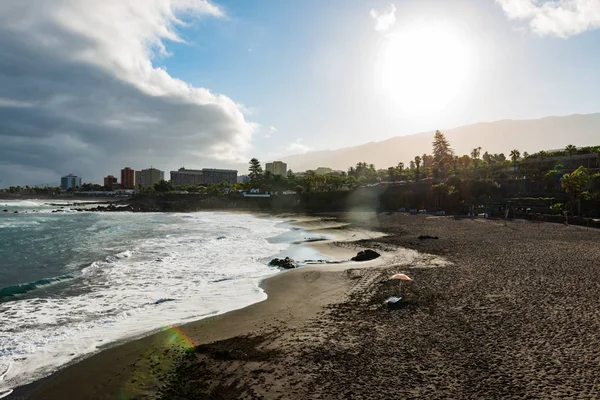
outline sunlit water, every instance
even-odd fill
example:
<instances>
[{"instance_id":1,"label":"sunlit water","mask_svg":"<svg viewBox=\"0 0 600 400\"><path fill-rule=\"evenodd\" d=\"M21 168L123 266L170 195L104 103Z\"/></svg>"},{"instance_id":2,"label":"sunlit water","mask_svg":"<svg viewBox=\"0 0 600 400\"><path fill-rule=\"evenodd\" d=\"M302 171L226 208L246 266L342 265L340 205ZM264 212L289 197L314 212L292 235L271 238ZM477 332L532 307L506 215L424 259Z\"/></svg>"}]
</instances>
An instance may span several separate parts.
<instances>
[{"instance_id":1,"label":"sunlit water","mask_svg":"<svg viewBox=\"0 0 600 400\"><path fill-rule=\"evenodd\" d=\"M11 368L0 387L13 388L50 374L62 365L114 342L143 335L169 325L198 319L239 308L265 299L266 295L259 287L260 280L279 271L266 264L272 256L289 255L309 259L324 258L307 247L290 244L307 238L306 232L294 230L282 220L221 212L177 213L109 213L71 212L68 206L63 213L51 213L59 207L46 205L40 201L0 201L0 368L10 364Z\"/></svg>"}]
</instances>

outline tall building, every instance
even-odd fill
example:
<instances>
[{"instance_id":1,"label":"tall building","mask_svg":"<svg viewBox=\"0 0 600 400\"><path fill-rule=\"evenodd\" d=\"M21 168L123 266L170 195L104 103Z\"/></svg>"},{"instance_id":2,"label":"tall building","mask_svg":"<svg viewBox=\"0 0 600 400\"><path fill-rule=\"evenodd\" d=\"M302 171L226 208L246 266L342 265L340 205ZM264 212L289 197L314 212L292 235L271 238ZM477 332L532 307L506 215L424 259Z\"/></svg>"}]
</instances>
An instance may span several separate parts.
<instances>
[{"instance_id":1,"label":"tall building","mask_svg":"<svg viewBox=\"0 0 600 400\"><path fill-rule=\"evenodd\" d=\"M194 185L198 185L204 183L204 175L202 170L186 169L182 167L177 171L170 171L171 183L176 186L183 185L189 186Z\"/></svg>"},{"instance_id":2,"label":"tall building","mask_svg":"<svg viewBox=\"0 0 600 400\"><path fill-rule=\"evenodd\" d=\"M110 190L112 190L113 186L117 184L117 178L111 175L110 175L104 178L104 187Z\"/></svg>"},{"instance_id":3,"label":"tall building","mask_svg":"<svg viewBox=\"0 0 600 400\"><path fill-rule=\"evenodd\" d=\"M237 184L237 170L215 169L211 169L205 168L201 170L203 174L204 183L209 184L214 184L218 183L225 182L232 184Z\"/></svg>"},{"instance_id":4,"label":"tall building","mask_svg":"<svg viewBox=\"0 0 600 400\"><path fill-rule=\"evenodd\" d=\"M285 176L287 172L287 164L283 162L279 161L275 161L271 163L266 163L265 167L265 171L269 172L274 175L280 175Z\"/></svg>"},{"instance_id":5,"label":"tall building","mask_svg":"<svg viewBox=\"0 0 600 400\"><path fill-rule=\"evenodd\" d=\"M125 167L125 168L121 170L121 183L124 189L134 189L135 187L135 171L129 167Z\"/></svg>"},{"instance_id":6,"label":"tall building","mask_svg":"<svg viewBox=\"0 0 600 400\"><path fill-rule=\"evenodd\" d=\"M160 181L164 179L164 171L159 170L153 167L139 171L135 171L135 182L137 186L141 186L142 188L146 188L152 186Z\"/></svg>"},{"instance_id":7,"label":"tall building","mask_svg":"<svg viewBox=\"0 0 600 400\"><path fill-rule=\"evenodd\" d=\"M62 177L61 178L61 188L63 191L67 191L69 189L79 187L81 186L81 177L79 177L73 174L69 174L69 175Z\"/></svg>"}]
</instances>

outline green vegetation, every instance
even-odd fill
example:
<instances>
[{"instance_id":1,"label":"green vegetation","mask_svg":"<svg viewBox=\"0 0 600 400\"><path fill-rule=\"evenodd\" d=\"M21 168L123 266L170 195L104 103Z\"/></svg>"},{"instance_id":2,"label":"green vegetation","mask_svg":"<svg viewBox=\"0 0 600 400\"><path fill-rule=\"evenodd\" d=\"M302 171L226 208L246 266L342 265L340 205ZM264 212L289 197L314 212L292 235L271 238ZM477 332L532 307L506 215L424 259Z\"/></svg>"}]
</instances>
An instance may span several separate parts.
<instances>
[{"instance_id":1,"label":"green vegetation","mask_svg":"<svg viewBox=\"0 0 600 400\"><path fill-rule=\"evenodd\" d=\"M561 214L565 211L570 211L572 216L577 215L597 218L600 211L600 146L577 148L573 145L567 145L563 150L549 151L542 150L532 155L514 148L508 155L488 153L480 147L474 147L469 154L457 155L442 132L436 130L432 143L432 154L417 155L406 165L402 162L379 169L374 165L361 161L344 171L335 171L325 174L318 174L314 171L298 172L289 171L283 176L264 171L259 160L253 157L248 163L248 182L232 184L226 183L191 186L174 186L168 181L161 181L151 187L138 189L139 195L160 195L169 193L192 194L211 198L242 197L240 192L259 193L269 193L277 196L296 193L304 205L319 209L323 204L340 209L355 191L368 191L378 193L378 203L382 209L413 208L443 209L449 212L464 212L468 210L500 210L508 204L518 213ZM61 194L60 188L31 188L12 187L4 191L11 193L42 193ZM99 185L85 184L75 190L90 191L99 191L104 188Z\"/></svg>"},{"instance_id":2,"label":"green vegetation","mask_svg":"<svg viewBox=\"0 0 600 400\"><path fill-rule=\"evenodd\" d=\"M258 160L254 159L250 162L250 181L241 186L243 190L258 189L262 192L279 192L290 190L300 193L318 193L345 190L353 191L370 187L382 188L389 198L384 201L387 208L400 207L426 207L432 209L465 210L474 205L495 205L500 207L516 197L524 211L532 208L526 204L535 205L539 211L546 213L567 207L575 214L597 216L600 196L600 147L577 148L571 144L558 152L541 151L531 155L514 148L507 157L503 154L491 154L477 146L467 155L456 155L442 132L436 130L432 144L432 154L419 155L410 161L408 169L402 162L379 170L372 164L360 162L344 171L333 172L326 175L316 175L313 170L302 174L289 171L287 176L274 176L268 173L263 173ZM582 154L590 157L574 158Z\"/></svg>"}]
</instances>

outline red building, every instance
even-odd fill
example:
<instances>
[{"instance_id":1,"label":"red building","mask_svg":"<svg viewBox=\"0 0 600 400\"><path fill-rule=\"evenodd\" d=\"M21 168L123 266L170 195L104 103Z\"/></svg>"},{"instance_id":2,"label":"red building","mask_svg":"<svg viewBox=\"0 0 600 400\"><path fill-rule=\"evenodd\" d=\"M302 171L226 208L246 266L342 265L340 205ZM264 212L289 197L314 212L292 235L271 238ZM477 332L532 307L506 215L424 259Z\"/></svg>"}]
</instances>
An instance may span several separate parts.
<instances>
[{"instance_id":1,"label":"red building","mask_svg":"<svg viewBox=\"0 0 600 400\"><path fill-rule=\"evenodd\" d=\"M121 183L124 189L134 189L135 187L135 171L129 167L127 167L121 170Z\"/></svg>"},{"instance_id":2,"label":"red building","mask_svg":"<svg viewBox=\"0 0 600 400\"><path fill-rule=\"evenodd\" d=\"M117 183L117 178L111 175L110 175L104 178L104 187L110 190L114 189L113 188Z\"/></svg>"}]
</instances>

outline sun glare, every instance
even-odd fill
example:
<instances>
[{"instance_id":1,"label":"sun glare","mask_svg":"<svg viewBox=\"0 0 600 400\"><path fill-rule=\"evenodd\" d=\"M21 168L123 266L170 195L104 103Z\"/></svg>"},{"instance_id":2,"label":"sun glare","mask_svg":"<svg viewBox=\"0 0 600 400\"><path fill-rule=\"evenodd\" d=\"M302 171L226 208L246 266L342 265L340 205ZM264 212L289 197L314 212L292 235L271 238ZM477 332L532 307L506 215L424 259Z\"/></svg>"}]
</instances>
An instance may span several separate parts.
<instances>
[{"instance_id":1,"label":"sun glare","mask_svg":"<svg viewBox=\"0 0 600 400\"><path fill-rule=\"evenodd\" d=\"M403 116L426 116L443 112L458 96L465 87L470 73L470 50L466 39L456 27L444 23L430 24L419 23L407 26L402 30L391 33L386 36L377 61L377 84L384 101L393 113Z\"/></svg>"}]
</instances>

